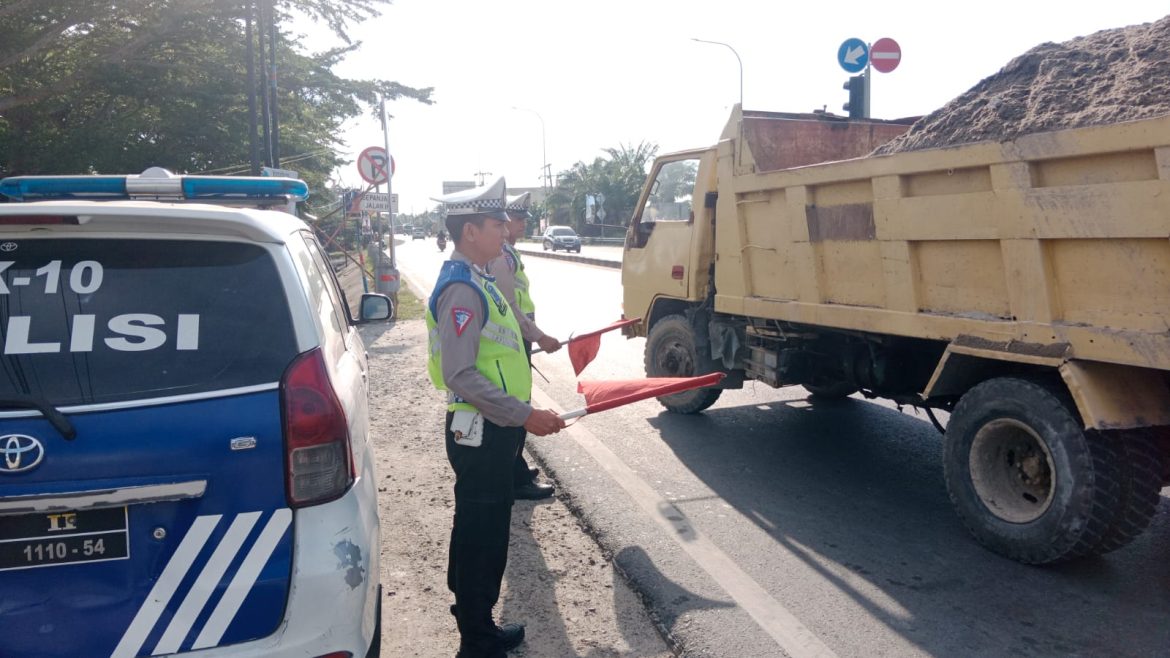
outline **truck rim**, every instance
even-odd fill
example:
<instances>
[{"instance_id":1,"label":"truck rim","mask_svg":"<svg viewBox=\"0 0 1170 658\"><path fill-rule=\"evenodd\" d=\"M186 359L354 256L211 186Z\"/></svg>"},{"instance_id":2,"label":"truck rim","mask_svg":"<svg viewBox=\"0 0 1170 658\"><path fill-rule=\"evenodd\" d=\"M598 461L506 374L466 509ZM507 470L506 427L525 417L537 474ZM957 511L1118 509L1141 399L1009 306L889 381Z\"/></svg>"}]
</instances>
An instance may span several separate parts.
<instances>
[{"instance_id":1,"label":"truck rim","mask_svg":"<svg viewBox=\"0 0 1170 658\"><path fill-rule=\"evenodd\" d=\"M664 345L658 356L657 362L661 372L676 376L688 376L692 374L694 369L691 355L687 347L681 341L673 340Z\"/></svg>"},{"instance_id":2,"label":"truck rim","mask_svg":"<svg viewBox=\"0 0 1170 658\"><path fill-rule=\"evenodd\" d=\"M1014 523L1029 523L1041 517L1050 507L1054 493L1053 464L1052 457L1045 443L1033 429L1020 421L1004 418L988 422L979 429L972 443L969 460L972 482L978 496L990 512L1002 520Z\"/></svg>"}]
</instances>

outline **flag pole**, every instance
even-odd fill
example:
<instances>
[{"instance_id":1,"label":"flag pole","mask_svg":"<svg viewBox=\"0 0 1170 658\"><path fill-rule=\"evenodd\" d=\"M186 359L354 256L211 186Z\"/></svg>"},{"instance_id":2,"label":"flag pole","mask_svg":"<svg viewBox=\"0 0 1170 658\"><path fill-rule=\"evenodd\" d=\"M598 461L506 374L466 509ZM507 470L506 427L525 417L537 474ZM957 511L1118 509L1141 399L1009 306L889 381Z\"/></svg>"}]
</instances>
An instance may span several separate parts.
<instances>
[{"instance_id":1,"label":"flag pole","mask_svg":"<svg viewBox=\"0 0 1170 658\"><path fill-rule=\"evenodd\" d=\"M661 397L694 389L718 385L726 375L720 371L699 376L682 378L653 378L620 382L578 382L578 391L585 394L588 403L585 408L573 410L559 415L562 420L568 420L622 406L654 397ZM634 384L639 386L642 390L621 390L613 397L603 400L591 399L592 395L584 388L591 384L607 384L624 385Z\"/></svg>"},{"instance_id":2,"label":"flag pole","mask_svg":"<svg viewBox=\"0 0 1170 658\"><path fill-rule=\"evenodd\" d=\"M640 322L642 318L631 318L618 321L602 329L571 337L558 343L562 347L574 341L605 333L614 329L621 328ZM536 348L530 354L535 354L544 353L543 348Z\"/></svg>"}]
</instances>

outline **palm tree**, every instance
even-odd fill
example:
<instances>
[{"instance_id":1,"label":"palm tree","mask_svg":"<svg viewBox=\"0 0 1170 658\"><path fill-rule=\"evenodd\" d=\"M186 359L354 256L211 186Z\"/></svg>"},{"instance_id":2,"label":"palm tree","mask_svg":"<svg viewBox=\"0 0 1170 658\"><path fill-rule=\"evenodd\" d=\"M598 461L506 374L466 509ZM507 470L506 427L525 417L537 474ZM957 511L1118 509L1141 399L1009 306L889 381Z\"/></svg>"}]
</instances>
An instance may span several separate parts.
<instances>
[{"instance_id":1,"label":"palm tree","mask_svg":"<svg viewBox=\"0 0 1170 658\"><path fill-rule=\"evenodd\" d=\"M642 142L636 145L624 145L603 150L607 157L598 157L592 163L578 162L559 175L556 188L551 192L547 203L553 220L562 219L575 226L582 235L596 233L595 229L585 222L586 195L604 194L607 225L625 225L636 202L645 179L647 167L657 152L658 145Z\"/></svg>"}]
</instances>

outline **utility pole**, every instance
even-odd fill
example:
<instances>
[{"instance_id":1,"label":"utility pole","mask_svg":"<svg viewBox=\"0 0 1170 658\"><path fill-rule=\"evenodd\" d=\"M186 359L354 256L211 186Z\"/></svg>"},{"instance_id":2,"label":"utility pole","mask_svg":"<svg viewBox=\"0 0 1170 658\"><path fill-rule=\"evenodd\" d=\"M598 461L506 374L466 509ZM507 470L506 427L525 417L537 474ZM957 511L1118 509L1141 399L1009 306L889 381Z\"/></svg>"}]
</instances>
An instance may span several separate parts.
<instances>
[{"instance_id":1,"label":"utility pole","mask_svg":"<svg viewBox=\"0 0 1170 658\"><path fill-rule=\"evenodd\" d=\"M270 91L271 97L270 105L272 126L272 167L280 168L279 131L278 111L277 62L276 49L278 36L276 7L272 0L264 0L268 3L270 23L267 27L270 31L269 47L271 74L269 78L271 87Z\"/></svg>"},{"instance_id":2,"label":"utility pole","mask_svg":"<svg viewBox=\"0 0 1170 658\"><path fill-rule=\"evenodd\" d=\"M273 166L272 151L272 144L270 134L269 85L269 77L266 50L266 38L267 30L265 29L267 13L265 7L267 0L259 0L255 5L257 17L257 35L261 75L261 121L263 144L263 163L268 166Z\"/></svg>"},{"instance_id":3,"label":"utility pole","mask_svg":"<svg viewBox=\"0 0 1170 658\"><path fill-rule=\"evenodd\" d=\"M492 175L492 172L482 171L482 170L474 173L473 176L479 176L479 182L478 186L484 186L485 177Z\"/></svg>"},{"instance_id":4,"label":"utility pole","mask_svg":"<svg viewBox=\"0 0 1170 658\"><path fill-rule=\"evenodd\" d=\"M258 135L256 87L254 37L253 33L254 11L254 4L253 0L248 0L244 5L245 21L246 53L246 63L248 94L249 138L250 171L252 176L259 176L260 170Z\"/></svg>"}]
</instances>

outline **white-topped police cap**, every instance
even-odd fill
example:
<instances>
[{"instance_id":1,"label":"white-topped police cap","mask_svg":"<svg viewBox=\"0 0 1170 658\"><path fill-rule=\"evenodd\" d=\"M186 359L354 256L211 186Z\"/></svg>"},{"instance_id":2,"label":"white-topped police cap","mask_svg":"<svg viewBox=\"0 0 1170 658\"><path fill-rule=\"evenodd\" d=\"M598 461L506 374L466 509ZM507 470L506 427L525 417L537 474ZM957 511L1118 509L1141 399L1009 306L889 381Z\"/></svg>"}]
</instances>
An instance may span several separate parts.
<instances>
[{"instance_id":1,"label":"white-topped police cap","mask_svg":"<svg viewBox=\"0 0 1170 658\"><path fill-rule=\"evenodd\" d=\"M525 216L530 216L530 212L531 192L525 192L518 195L508 195L506 202L506 210L512 214L521 214Z\"/></svg>"},{"instance_id":2,"label":"white-topped police cap","mask_svg":"<svg viewBox=\"0 0 1170 658\"><path fill-rule=\"evenodd\" d=\"M499 177L482 186L456 192L433 199L444 204L448 216L483 214L506 220L504 210L507 199L505 178Z\"/></svg>"}]
</instances>

